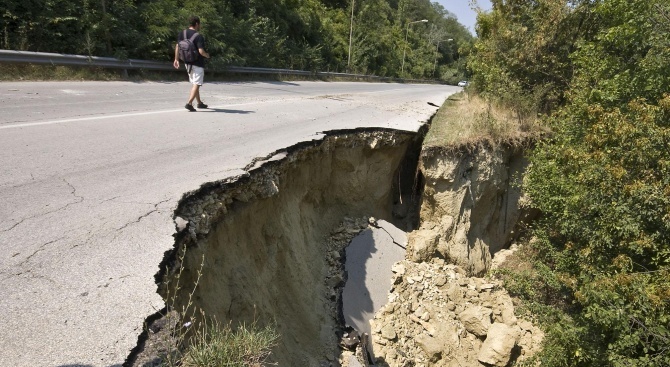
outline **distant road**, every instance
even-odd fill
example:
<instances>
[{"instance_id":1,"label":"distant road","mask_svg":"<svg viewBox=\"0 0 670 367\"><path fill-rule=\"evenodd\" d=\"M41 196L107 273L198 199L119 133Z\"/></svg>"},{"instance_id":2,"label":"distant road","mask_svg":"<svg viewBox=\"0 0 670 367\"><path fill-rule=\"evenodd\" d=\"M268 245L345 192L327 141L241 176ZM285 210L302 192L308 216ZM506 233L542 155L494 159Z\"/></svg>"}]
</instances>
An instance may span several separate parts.
<instances>
[{"instance_id":1,"label":"distant road","mask_svg":"<svg viewBox=\"0 0 670 367\"><path fill-rule=\"evenodd\" d=\"M30 82L22 83L0 83L0 326L0 366L119 366L136 343L145 317L164 307L153 280L164 252L172 247L174 228L172 213L183 193L197 189L203 183L237 175L252 159L305 140L319 139L323 131L364 127L387 127L414 131L437 110L427 103L441 105L447 96L460 90L457 86L308 82L208 83L202 89L202 96L211 109L190 113L183 108L189 87L188 83L78 82Z\"/></svg>"}]
</instances>

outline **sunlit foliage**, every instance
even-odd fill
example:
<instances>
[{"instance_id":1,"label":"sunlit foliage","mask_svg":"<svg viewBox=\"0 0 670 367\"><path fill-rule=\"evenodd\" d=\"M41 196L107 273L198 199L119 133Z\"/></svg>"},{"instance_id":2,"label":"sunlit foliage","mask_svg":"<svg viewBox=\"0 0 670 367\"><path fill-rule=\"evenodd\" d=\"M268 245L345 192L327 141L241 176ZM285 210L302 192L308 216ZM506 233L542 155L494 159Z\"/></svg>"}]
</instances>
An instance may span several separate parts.
<instances>
[{"instance_id":1,"label":"sunlit foliage","mask_svg":"<svg viewBox=\"0 0 670 367\"><path fill-rule=\"evenodd\" d=\"M453 82L465 78L466 68L461 55L468 55L473 39L472 35L443 7L428 0L204 0L6 0L1 7L0 48L8 49L171 61L177 32L187 26L187 19L191 14L200 16L212 59L212 67L229 65L288 68L305 70L364 73L390 77L439 78ZM430 21L406 27L408 23L422 19ZM402 69L403 53L406 53L404 74ZM349 49L352 18L351 55Z\"/></svg>"},{"instance_id":2,"label":"sunlit foliage","mask_svg":"<svg viewBox=\"0 0 670 367\"><path fill-rule=\"evenodd\" d=\"M545 121L552 127L553 136L539 145L531 155L532 164L523 187L544 216L534 229L538 240L532 243L539 272L535 279L551 285L555 296L540 299L527 292L525 298L531 303L560 306L561 313L543 312L547 338L541 358L542 366L668 366L670 362L670 51L668 44L670 25L670 4L662 0L599 0L566 2L550 0L494 0L494 11L479 17L478 32L481 38L476 47L477 56L471 62L480 91L491 98L515 103L515 99L530 99L537 110L548 115Z\"/></svg>"}]
</instances>

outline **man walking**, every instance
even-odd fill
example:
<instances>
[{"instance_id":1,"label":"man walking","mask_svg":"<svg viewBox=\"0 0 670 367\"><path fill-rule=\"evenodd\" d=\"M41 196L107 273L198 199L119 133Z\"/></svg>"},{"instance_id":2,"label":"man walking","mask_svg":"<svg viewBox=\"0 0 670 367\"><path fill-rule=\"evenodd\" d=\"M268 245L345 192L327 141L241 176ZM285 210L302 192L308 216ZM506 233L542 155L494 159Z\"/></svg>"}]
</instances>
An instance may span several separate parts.
<instances>
[{"instance_id":1,"label":"man walking","mask_svg":"<svg viewBox=\"0 0 670 367\"><path fill-rule=\"evenodd\" d=\"M204 79L204 58L210 58L210 56L205 50L205 40L203 36L197 32L200 30L200 18L192 15L189 19L189 28L179 33L178 40L175 50L175 58L173 66L178 69L180 65L179 61L180 57L180 49L179 42L183 40L188 40L194 45L197 50L194 61L190 62L183 61L189 76L189 80L192 85L188 101L185 107L188 111L193 112L197 111L192 104L195 99L197 102L197 108L206 109L208 106L201 101L199 90L203 83Z\"/></svg>"}]
</instances>

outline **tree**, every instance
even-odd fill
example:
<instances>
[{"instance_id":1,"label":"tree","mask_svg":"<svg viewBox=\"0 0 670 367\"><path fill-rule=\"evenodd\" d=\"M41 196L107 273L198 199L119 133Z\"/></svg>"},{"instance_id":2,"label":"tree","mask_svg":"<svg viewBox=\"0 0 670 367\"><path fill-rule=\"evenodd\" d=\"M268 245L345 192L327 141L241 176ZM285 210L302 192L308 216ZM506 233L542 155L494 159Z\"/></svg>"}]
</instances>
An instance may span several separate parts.
<instances>
[{"instance_id":1,"label":"tree","mask_svg":"<svg viewBox=\"0 0 670 367\"><path fill-rule=\"evenodd\" d=\"M474 49L477 57L472 58L469 66L475 75L475 85L485 94L509 104L518 97L531 102L530 111L516 111L523 114L536 111L547 112L564 103L564 94L569 86L573 70L570 54L574 50L577 40L589 38L594 24L591 19L591 9L594 3L590 0L576 1L569 4L562 0L492 0L492 12L478 14L477 33L479 37Z\"/></svg>"},{"instance_id":2,"label":"tree","mask_svg":"<svg viewBox=\"0 0 670 367\"><path fill-rule=\"evenodd\" d=\"M580 39L570 57L574 74L567 92L567 104L554 112L550 120L555 135L532 153L531 166L524 187L545 217L536 229L541 259L550 269L550 277L559 280L572 296L575 311L561 329L563 333L549 333L547 342L550 347L543 354L542 364L552 366L597 364L608 366L653 366L670 365L670 94L670 51L667 47L667 29L653 25L663 20L659 7L665 10L669 4L660 0L604 0L593 4L591 18L595 28L591 36ZM551 355L558 350L575 357L566 362ZM570 330L571 337L566 337L565 330Z\"/></svg>"}]
</instances>

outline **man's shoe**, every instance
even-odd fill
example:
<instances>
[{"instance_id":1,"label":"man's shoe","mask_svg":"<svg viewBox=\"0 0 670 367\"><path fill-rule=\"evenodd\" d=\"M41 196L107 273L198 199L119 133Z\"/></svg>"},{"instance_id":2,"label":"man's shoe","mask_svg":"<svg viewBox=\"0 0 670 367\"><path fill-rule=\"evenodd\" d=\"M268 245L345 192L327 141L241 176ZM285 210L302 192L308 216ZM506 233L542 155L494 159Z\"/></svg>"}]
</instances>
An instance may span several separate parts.
<instances>
[{"instance_id":1,"label":"man's shoe","mask_svg":"<svg viewBox=\"0 0 670 367\"><path fill-rule=\"evenodd\" d=\"M205 104L201 102L197 104L197 108L204 109L208 108L208 105Z\"/></svg>"},{"instance_id":2,"label":"man's shoe","mask_svg":"<svg viewBox=\"0 0 670 367\"><path fill-rule=\"evenodd\" d=\"M192 112L196 112L196 109L190 104L186 104L185 107L188 111Z\"/></svg>"}]
</instances>

